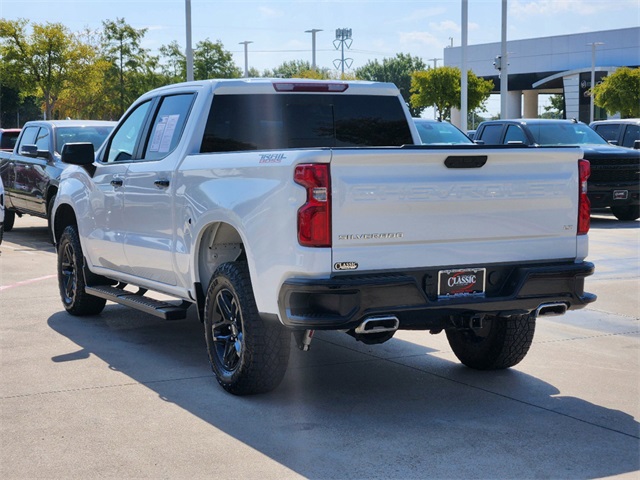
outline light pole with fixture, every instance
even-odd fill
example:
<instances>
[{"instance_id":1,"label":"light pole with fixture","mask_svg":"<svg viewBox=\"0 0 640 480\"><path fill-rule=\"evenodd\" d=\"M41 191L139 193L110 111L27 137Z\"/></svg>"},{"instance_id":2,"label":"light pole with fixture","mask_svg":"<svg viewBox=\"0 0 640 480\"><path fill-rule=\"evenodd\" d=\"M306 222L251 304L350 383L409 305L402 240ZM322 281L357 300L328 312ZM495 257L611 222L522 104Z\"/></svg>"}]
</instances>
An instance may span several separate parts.
<instances>
[{"instance_id":1,"label":"light pole with fixture","mask_svg":"<svg viewBox=\"0 0 640 480\"><path fill-rule=\"evenodd\" d=\"M312 35L312 70L316 70L316 33L323 31L320 29L313 29L305 31L305 33L311 33Z\"/></svg>"},{"instance_id":2,"label":"light pole with fixture","mask_svg":"<svg viewBox=\"0 0 640 480\"><path fill-rule=\"evenodd\" d=\"M600 45L604 45L604 42L593 42L588 44L592 47L592 55L591 74L590 97L590 119L589 123L594 122L594 100L593 89L595 86L595 74L596 52L596 47Z\"/></svg>"},{"instance_id":3,"label":"light pole with fixture","mask_svg":"<svg viewBox=\"0 0 640 480\"><path fill-rule=\"evenodd\" d=\"M253 43L252 41L244 41L238 43L244 45L244 77L248 79L248 44Z\"/></svg>"}]
</instances>

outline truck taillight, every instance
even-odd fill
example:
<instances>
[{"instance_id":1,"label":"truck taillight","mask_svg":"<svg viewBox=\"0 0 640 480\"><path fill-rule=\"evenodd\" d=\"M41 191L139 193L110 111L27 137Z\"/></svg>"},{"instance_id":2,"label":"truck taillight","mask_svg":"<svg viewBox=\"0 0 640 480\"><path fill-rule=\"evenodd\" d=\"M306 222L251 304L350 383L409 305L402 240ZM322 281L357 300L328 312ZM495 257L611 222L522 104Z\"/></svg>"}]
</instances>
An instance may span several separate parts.
<instances>
[{"instance_id":1,"label":"truck taillight","mask_svg":"<svg viewBox=\"0 0 640 480\"><path fill-rule=\"evenodd\" d=\"M579 171L579 197L578 220L578 225L577 234L580 235L587 234L590 228L590 216L591 212L590 207L590 201L587 195L587 181L590 175L590 165L589 161L583 159L578 161Z\"/></svg>"},{"instance_id":2,"label":"truck taillight","mask_svg":"<svg viewBox=\"0 0 640 480\"><path fill-rule=\"evenodd\" d=\"M298 240L300 245L310 247L331 247L331 200L329 164L300 164L295 168L294 181L304 187L307 192L306 202L298 211L297 227L298 231Z\"/></svg>"}]
</instances>

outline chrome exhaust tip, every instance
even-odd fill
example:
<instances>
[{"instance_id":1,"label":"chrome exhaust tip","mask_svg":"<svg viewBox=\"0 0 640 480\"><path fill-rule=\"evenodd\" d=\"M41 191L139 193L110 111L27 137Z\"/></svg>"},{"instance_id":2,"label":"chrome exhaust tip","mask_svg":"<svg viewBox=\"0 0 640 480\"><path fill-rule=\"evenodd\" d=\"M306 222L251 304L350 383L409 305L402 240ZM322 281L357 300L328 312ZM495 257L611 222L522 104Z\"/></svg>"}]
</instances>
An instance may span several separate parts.
<instances>
[{"instance_id":1,"label":"chrome exhaust tip","mask_svg":"<svg viewBox=\"0 0 640 480\"><path fill-rule=\"evenodd\" d=\"M379 316L377 317L370 317L364 320L355 330L355 334L369 334L385 332L391 332L396 331L399 327L399 321L397 317L393 316Z\"/></svg>"},{"instance_id":2,"label":"chrome exhaust tip","mask_svg":"<svg viewBox=\"0 0 640 480\"><path fill-rule=\"evenodd\" d=\"M549 303L540 305L536 311L536 317L543 316L557 316L565 314L567 310L567 305L564 303Z\"/></svg>"}]
</instances>

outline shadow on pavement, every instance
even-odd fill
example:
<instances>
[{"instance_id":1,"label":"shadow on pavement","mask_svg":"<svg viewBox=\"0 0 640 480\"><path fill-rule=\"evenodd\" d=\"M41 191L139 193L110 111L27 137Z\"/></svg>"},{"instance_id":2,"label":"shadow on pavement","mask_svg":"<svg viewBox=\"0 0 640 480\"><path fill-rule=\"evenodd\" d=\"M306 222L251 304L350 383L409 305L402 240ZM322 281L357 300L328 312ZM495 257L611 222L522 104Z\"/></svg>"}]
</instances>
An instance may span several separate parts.
<instances>
[{"instance_id":1,"label":"shadow on pavement","mask_svg":"<svg viewBox=\"0 0 640 480\"><path fill-rule=\"evenodd\" d=\"M25 226L20 226L21 218L16 218L14 228L8 232L5 231L3 237L3 245L0 245L0 250L6 241L25 248L51 252L55 252L55 248L49 239L48 231L45 220L42 220L42 225L33 225L33 221Z\"/></svg>"},{"instance_id":2,"label":"shadow on pavement","mask_svg":"<svg viewBox=\"0 0 640 480\"><path fill-rule=\"evenodd\" d=\"M79 318L60 312L48 318L49 327L81 347L59 352L52 362L81 361L93 355L153 391L163 400L174 404L306 478L594 478L634 472L640 468L638 449L639 424L627 413L598 406L578 398L562 396L556 387L515 369L496 372L476 372L433 355L434 350L395 338L381 346L365 346L338 332L318 332L309 353L294 349L284 383L271 394L238 398L224 392L217 384L207 362L201 325L191 310L188 320L167 323L110 303L100 316Z\"/></svg>"}]
</instances>

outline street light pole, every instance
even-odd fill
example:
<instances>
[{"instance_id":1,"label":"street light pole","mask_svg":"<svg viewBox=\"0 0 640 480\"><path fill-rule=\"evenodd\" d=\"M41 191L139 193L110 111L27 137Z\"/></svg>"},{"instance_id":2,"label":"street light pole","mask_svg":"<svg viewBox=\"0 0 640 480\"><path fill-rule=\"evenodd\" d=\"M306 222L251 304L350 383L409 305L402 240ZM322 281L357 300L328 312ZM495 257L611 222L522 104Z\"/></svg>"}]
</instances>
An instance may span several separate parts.
<instances>
[{"instance_id":1,"label":"street light pole","mask_svg":"<svg viewBox=\"0 0 640 480\"><path fill-rule=\"evenodd\" d=\"M248 79L248 44L253 43L252 41L244 41L238 43L244 45L244 77Z\"/></svg>"},{"instance_id":2,"label":"street light pole","mask_svg":"<svg viewBox=\"0 0 640 480\"><path fill-rule=\"evenodd\" d=\"M501 42L501 60L500 83L500 88L501 110L500 118L504 119L508 118L508 63L507 40L507 0L502 0L502 19Z\"/></svg>"},{"instance_id":3,"label":"street light pole","mask_svg":"<svg viewBox=\"0 0 640 480\"><path fill-rule=\"evenodd\" d=\"M193 60L192 40L191 19L191 0L185 0L186 30L186 81L194 81Z\"/></svg>"},{"instance_id":4,"label":"street light pole","mask_svg":"<svg viewBox=\"0 0 640 480\"><path fill-rule=\"evenodd\" d=\"M305 31L305 33L311 33L312 35L312 70L316 71L316 33L323 31L320 29L313 29Z\"/></svg>"},{"instance_id":5,"label":"street light pole","mask_svg":"<svg viewBox=\"0 0 640 480\"><path fill-rule=\"evenodd\" d=\"M593 89L595 86L595 74L596 52L596 46L605 44L602 42L593 42L593 43L586 44L592 46L592 56L591 73L590 96L590 119L589 123L594 122L594 100Z\"/></svg>"},{"instance_id":6,"label":"street light pole","mask_svg":"<svg viewBox=\"0 0 640 480\"><path fill-rule=\"evenodd\" d=\"M460 120L461 123L460 128L466 133L468 129L468 123L467 119L468 113L468 71L467 64L468 30L468 0L462 0L461 15L461 97Z\"/></svg>"}]
</instances>

